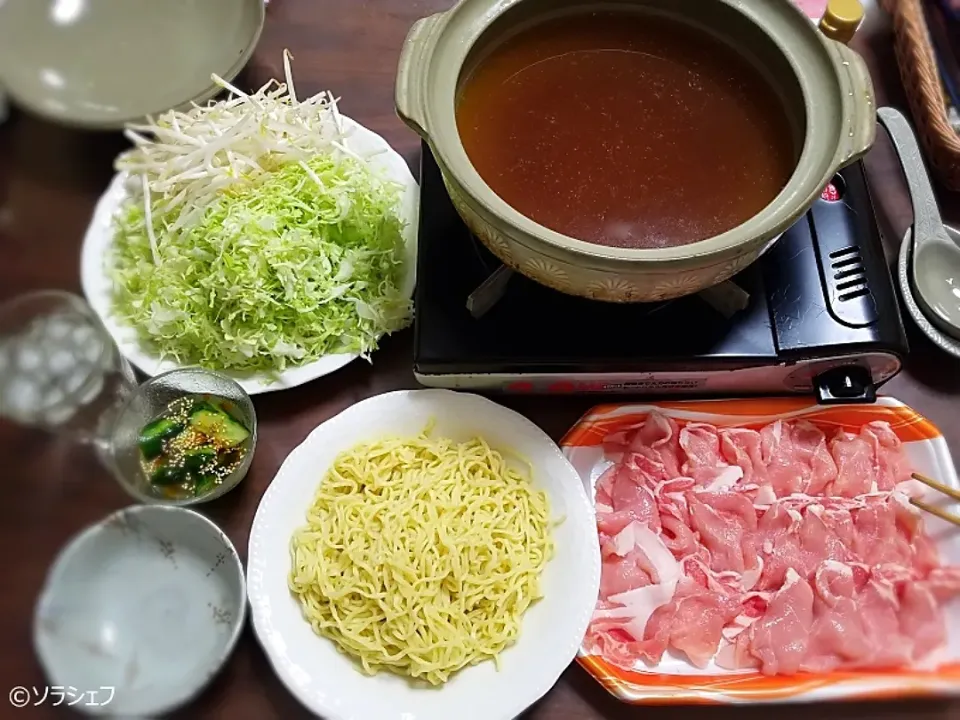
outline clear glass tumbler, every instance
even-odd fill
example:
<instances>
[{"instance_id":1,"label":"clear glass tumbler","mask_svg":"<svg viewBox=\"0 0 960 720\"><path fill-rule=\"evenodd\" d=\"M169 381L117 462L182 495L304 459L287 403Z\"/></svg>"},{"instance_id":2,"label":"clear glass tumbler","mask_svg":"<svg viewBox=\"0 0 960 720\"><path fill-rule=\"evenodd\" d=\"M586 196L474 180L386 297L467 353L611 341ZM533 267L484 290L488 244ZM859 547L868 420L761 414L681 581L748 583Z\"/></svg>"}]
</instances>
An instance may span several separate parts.
<instances>
[{"instance_id":1,"label":"clear glass tumbler","mask_svg":"<svg viewBox=\"0 0 960 720\"><path fill-rule=\"evenodd\" d=\"M94 312L82 298L67 292L47 290L21 295L0 304L0 418L66 435L82 442L94 444L102 453L108 449L111 431L119 410L137 385L133 371Z\"/></svg>"}]
</instances>

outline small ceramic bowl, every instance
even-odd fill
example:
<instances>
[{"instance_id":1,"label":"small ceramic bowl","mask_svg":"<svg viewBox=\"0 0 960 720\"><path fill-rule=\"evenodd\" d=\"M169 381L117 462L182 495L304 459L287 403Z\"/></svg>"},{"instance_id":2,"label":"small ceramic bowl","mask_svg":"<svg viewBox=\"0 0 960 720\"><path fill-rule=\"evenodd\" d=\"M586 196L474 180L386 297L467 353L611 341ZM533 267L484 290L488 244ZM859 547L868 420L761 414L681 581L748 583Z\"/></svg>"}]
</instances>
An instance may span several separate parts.
<instances>
[{"instance_id":1,"label":"small ceramic bowl","mask_svg":"<svg viewBox=\"0 0 960 720\"><path fill-rule=\"evenodd\" d=\"M94 715L140 717L160 715L186 703L202 690L226 661L237 641L245 616L245 585L243 568L233 544L216 525L196 512L181 508L154 506L134 506L117 512L81 533L60 554L49 573L37 606L34 625L35 648L50 685L63 688L72 707Z\"/></svg>"},{"instance_id":2,"label":"small ceramic bowl","mask_svg":"<svg viewBox=\"0 0 960 720\"><path fill-rule=\"evenodd\" d=\"M898 279L904 304L911 318L928 339L942 351L960 360L960 341L944 333L929 320L915 298L911 281L911 268L913 244L912 228L908 228L901 246L898 265ZM956 242L960 237L960 231L945 225L945 230Z\"/></svg>"},{"instance_id":3,"label":"small ceramic bowl","mask_svg":"<svg viewBox=\"0 0 960 720\"><path fill-rule=\"evenodd\" d=\"M5 0L0 3L0 80L13 102L34 113L62 123L96 129L119 129L123 124L194 102L203 103L221 90L211 79L212 72L229 81L239 73L254 51L264 23L264 0Z\"/></svg>"},{"instance_id":4,"label":"small ceramic bowl","mask_svg":"<svg viewBox=\"0 0 960 720\"><path fill-rule=\"evenodd\" d=\"M257 421L254 406L249 396L238 383L224 375L196 367L186 367L165 372L148 379L136 389L119 413L109 443L108 464L122 487L132 496L142 502L183 506L209 501L222 496L238 485L248 472L255 451L257 439ZM183 496L173 496L163 493L161 488L151 485L141 466L138 440L141 429L164 412L172 401L188 396L211 400L221 406L250 432L250 437L245 442L246 452L237 468L220 482L202 493Z\"/></svg>"}]
</instances>

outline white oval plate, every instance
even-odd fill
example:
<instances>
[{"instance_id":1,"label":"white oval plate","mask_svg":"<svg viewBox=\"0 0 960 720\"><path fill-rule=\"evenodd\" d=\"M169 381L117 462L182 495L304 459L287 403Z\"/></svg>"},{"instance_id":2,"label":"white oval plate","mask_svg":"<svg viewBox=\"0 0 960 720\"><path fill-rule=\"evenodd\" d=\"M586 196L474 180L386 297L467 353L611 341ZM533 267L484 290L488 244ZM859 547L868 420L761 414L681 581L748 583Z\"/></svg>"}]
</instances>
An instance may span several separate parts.
<instances>
[{"instance_id":1,"label":"white oval plate","mask_svg":"<svg viewBox=\"0 0 960 720\"><path fill-rule=\"evenodd\" d=\"M511 720L545 694L576 655L595 605L599 590L600 560L593 508L577 472L547 435L523 416L481 397L442 389L389 392L360 402L320 425L288 456L262 498L251 529L248 556L248 592L255 632L283 683L309 710L329 720L452 720L456 718ZM556 553L543 572L544 597L525 614L518 643L502 653L500 671L489 661L460 671L443 688L415 688L403 678L384 671L374 677L364 675L329 640L315 635L288 588L291 537L295 529L305 523L307 510L324 473L339 453L361 442L388 435L414 436L432 419L436 434L462 441L481 435L494 448L509 449L526 457L534 468L534 484L548 492L553 519L564 519L554 530Z\"/></svg>"},{"instance_id":2,"label":"white oval plate","mask_svg":"<svg viewBox=\"0 0 960 720\"><path fill-rule=\"evenodd\" d=\"M99 200L85 235L81 255L81 282L84 294L125 357L147 375L151 376L182 366L171 360L162 360L143 346L134 329L119 322L112 312L112 283L106 271L106 263L112 252L114 218L127 197L126 173L118 173ZM404 186L399 213L406 226L403 234L406 250L406 273L402 289L407 298L411 296L415 285L419 196L419 188L404 160L383 138L347 117L343 116L349 148L361 156L370 157L371 164L384 172L388 178ZM291 388L336 371L357 358L359 354L339 353L328 355L306 365L289 368L275 376L266 373L242 374L217 369L233 378L251 395Z\"/></svg>"}]
</instances>

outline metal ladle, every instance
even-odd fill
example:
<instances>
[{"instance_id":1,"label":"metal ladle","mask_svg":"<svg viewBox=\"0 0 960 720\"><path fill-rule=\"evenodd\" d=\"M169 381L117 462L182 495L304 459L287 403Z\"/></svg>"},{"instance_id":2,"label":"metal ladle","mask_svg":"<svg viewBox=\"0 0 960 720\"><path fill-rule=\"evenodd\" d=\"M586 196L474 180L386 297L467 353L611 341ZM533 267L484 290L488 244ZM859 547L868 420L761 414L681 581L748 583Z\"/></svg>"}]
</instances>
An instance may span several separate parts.
<instances>
[{"instance_id":1,"label":"metal ladle","mask_svg":"<svg viewBox=\"0 0 960 720\"><path fill-rule=\"evenodd\" d=\"M889 134L896 150L908 184L913 206L913 251L910 271L914 294L925 315L945 333L960 340L960 247L946 232L915 135L903 114L892 108L884 107L877 110L878 120Z\"/></svg>"}]
</instances>

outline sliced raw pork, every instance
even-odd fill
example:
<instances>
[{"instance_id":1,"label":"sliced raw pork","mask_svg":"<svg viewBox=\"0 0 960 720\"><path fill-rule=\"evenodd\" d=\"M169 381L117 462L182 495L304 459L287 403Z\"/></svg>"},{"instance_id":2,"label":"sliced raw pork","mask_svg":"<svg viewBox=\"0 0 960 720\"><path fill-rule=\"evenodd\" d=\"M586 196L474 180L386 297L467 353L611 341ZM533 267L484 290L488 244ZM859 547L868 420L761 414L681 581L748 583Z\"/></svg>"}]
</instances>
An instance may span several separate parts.
<instances>
[{"instance_id":1,"label":"sliced raw pork","mask_svg":"<svg viewBox=\"0 0 960 720\"><path fill-rule=\"evenodd\" d=\"M855 433L826 433L808 421L779 421L761 428L718 428L702 423L682 424L653 412L640 425L607 438L603 446L613 463L596 484L597 519L603 560L600 600L585 641L588 648L623 666L656 665L668 651L699 667L756 668L765 673L825 672L837 668L890 668L921 661L945 643L946 631L942 605L960 593L960 569L941 566L933 541L924 533L922 517L899 490L911 476L910 466L898 437L886 423L870 423Z\"/></svg>"}]
</instances>

